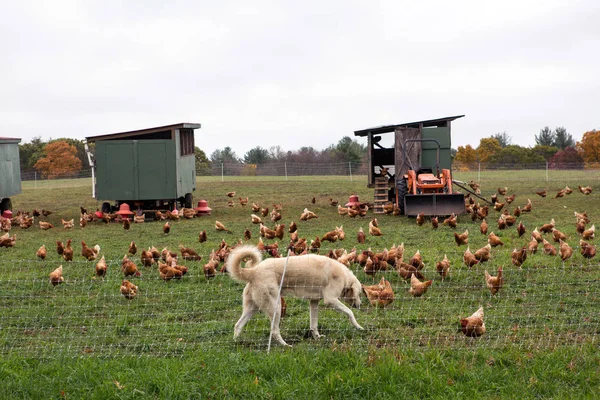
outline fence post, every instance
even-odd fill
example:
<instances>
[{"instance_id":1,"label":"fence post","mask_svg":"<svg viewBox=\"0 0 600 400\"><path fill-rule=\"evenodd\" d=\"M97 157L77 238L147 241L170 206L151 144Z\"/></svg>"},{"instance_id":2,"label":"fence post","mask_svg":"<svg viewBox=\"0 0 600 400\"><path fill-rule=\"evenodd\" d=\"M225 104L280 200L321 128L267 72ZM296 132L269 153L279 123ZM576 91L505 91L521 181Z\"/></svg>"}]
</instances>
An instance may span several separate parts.
<instances>
[{"instance_id":1,"label":"fence post","mask_svg":"<svg viewBox=\"0 0 600 400\"><path fill-rule=\"evenodd\" d=\"M351 166L351 162L347 163L349 164L349 169L350 181L352 182L353 180Z\"/></svg>"},{"instance_id":2,"label":"fence post","mask_svg":"<svg viewBox=\"0 0 600 400\"><path fill-rule=\"evenodd\" d=\"M222 170L221 173L222 177L221 175L222 178L221 181L224 182L224 165L225 164L221 163L222 168L220 169Z\"/></svg>"},{"instance_id":3,"label":"fence post","mask_svg":"<svg viewBox=\"0 0 600 400\"><path fill-rule=\"evenodd\" d=\"M548 161L546 161L546 182L550 181L549 180L548 171Z\"/></svg>"},{"instance_id":4,"label":"fence post","mask_svg":"<svg viewBox=\"0 0 600 400\"><path fill-rule=\"evenodd\" d=\"M285 178L286 182L288 181L287 166L287 162L284 162L284 164Z\"/></svg>"},{"instance_id":5,"label":"fence post","mask_svg":"<svg viewBox=\"0 0 600 400\"><path fill-rule=\"evenodd\" d=\"M34 189L38 188L37 187L37 171L35 171L34 174Z\"/></svg>"},{"instance_id":6,"label":"fence post","mask_svg":"<svg viewBox=\"0 0 600 400\"><path fill-rule=\"evenodd\" d=\"M479 161L478 166L478 177L477 181L479 182L481 181L480 176L481 168L481 164Z\"/></svg>"}]
</instances>

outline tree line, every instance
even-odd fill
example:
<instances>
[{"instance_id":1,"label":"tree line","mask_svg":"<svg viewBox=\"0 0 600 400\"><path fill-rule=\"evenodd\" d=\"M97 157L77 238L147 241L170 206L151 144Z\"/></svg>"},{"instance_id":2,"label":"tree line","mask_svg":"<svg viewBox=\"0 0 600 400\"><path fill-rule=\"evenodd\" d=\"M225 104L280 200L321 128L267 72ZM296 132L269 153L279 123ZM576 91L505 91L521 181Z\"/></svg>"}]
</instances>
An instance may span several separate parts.
<instances>
[{"instance_id":1,"label":"tree line","mask_svg":"<svg viewBox=\"0 0 600 400\"><path fill-rule=\"evenodd\" d=\"M584 168L585 163L600 163L600 131L592 130L584 133L581 142L576 142L564 127L558 127L553 130L546 126L534 137L536 145L532 147L525 147L511 144L513 139L505 132L497 133L488 137L480 139L479 145L475 149L472 145L459 146L454 155L454 161L460 168L467 169L474 167L477 163L483 163L488 166L509 167L515 165L547 163L550 168L559 169L573 168L578 169Z\"/></svg>"}]
</instances>

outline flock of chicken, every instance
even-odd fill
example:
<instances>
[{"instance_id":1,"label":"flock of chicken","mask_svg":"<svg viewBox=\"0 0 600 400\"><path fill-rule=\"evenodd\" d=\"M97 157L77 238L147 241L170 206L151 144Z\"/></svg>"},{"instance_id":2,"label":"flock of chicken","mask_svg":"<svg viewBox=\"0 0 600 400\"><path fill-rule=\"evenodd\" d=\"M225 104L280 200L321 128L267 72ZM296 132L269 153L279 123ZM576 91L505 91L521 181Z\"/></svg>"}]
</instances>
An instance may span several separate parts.
<instances>
[{"instance_id":1,"label":"flock of chicken","mask_svg":"<svg viewBox=\"0 0 600 400\"><path fill-rule=\"evenodd\" d=\"M424 263L419 249L408 261L404 262L404 244L380 252L337 249L328 251L327 256L340 262L349 267L354 263L359 264L367 275L374 276L380 271L395 270L399 277L410 283L409 293L415 297L422 297L432 284L432 280L426 280L423 274ZM573 250L567 242L567 236L557 228L554 219L531 232L531 240L527 245L513 250L511 256L512 263L520 268L530 254L538 251L538 244L542 244L544 254L552 256L559 255L563 263L573 255ZM465 198L466 209L473 221L480 220L480 233L487 236L488 244L472 253L469 246L469 230L459 233L453 233L457 246L468 245L463 255L463 262L468 268L491 259L491 247L503 246L503 242L493 231L488 234L489 226L487 222L489 206L482 206L468 194ZM285 225L278 223L282 218L282 204L273 204L272 212L253 202L251 208L250 222L260 227L258 249L273 257L281 257L278 242L267 244L263 240L284 239ZM166 281L181 278L189 269L179 263L178 254L166 248L159 252L154 246L140 252L140 261L145 268L158 264L159 276ZM320 252L322 242L344 241L346 234L342 225L308 242L306 238L299 237L297 224L292 221L287 229L290 241L286 251L291 257ZM517 196L506 196L507 190L506 186L491 197L494 210L500 213L497 222L499 231L515 225L519 216L532 210L532 203L529 199L523 207L517 206L512 213L507 209ZM577 231L581 236L579 243L581 255L589 260L596 255L596 247L589 243L595 237L595 226L587 227L590 221L586 213L575 213ZM385 307L394 301L394 292L389 281L384 276L376 285L363 285L363 291L372 305ZM219 265L223 263L220 272L225 273L224 262L232 248L244 242L240 240L231 246L223 239L218 249L211 252L208 262L202 267L206 279L216 276ZM30 227L39 211L35 210L32 217L20 212L13 220L0 219L0 226L6 233L0 237L0 247L13 247L16 240L16 234L9 235L11 224L17 224L24 229ZM462 332L468 336L481 336L485 331L483 308L479 308L473 315L460 320ZM132 240L121 264L121 270L125 278L142 275L137 265L129 256L137 254L137 245ZM163 233L168 234L170 230L169 220L193 218L197 213L192 209L175 210L157 214L157 219L167 220L163 226ZM330 199L330 205L337 208L339 215L353 217L366 215L370 205L364 204L343 208L337 201ZM492 295L497 294L504 285L502 265L493 276L485 269L484 276L486 284ZM97 219L107 222L118 220L120 216L103 213L99 215L90 214L82 207L80 221L80 226ZM81 245L81 256L90 262L98 259L100 251L100 245L90 247L82 240ZM120 292L126 299L134 299L140 288L124 278L121 283ZM56 252L67 261L72 261L74 251L69 238L66 245L57 240ZM451 263L445 254L443 260L436 262L436 270L443 280L450 274ZM192 249L178 245L183 260L201 261L202 257ZM55 286L64 282L62 265L49 274L50 283ZM97 277L104 277L107 272L106 260L103 255L96 264L95 270ZM368 235L377 236L384 235L374 217L369 223ZM453 214L442 221L442 225L457 228L458 217ZM317 214L305 208L299 218L303 221L318 218ZM366 233L360 228L356 237L358 244L365 244ZM35 255L44 261L47 255L46 246L41 246ZM232 233L223 223L215 220L215 230ZM516 227L519 238L527 232L522 220ZM567 187L556 194L556 198L571 194L572 190ZM416 225L423 226L426 221L424 214L416 216ZM437 229L440 223L437 217L431 217L430 221L432 229ZM62 221L64 229L73 229L74 220ZM277 225L273 229L268 228L262 220L268 218ZM40 229L52 229L53 225L39 220ZM592 187L579 187L580 192L586 195L592 193ZM247 228L243 234L245 242L252 238L252 232ZM558 250L542 235L551 234L552 240L558 244ZM205 242L207 237L206 231L201 231L198 238L199 242ZM134 215L134 222L143 223L146 218L142 215ZM131 221L122 217L123 229L129 229ZM470 186L476 193L480 193L479 185L471 181ZM239 197L240 204L245 207L248 203L248 198ZM395 213L396 207L387 207L386 212ZM504 202L498 202L498 195L505 195ZM228 192L226 196L233 198L236 192ZM545 198L547 192L535 192ZM46 216L51 212L43 210Z\"/></svg>"}]
</instances>

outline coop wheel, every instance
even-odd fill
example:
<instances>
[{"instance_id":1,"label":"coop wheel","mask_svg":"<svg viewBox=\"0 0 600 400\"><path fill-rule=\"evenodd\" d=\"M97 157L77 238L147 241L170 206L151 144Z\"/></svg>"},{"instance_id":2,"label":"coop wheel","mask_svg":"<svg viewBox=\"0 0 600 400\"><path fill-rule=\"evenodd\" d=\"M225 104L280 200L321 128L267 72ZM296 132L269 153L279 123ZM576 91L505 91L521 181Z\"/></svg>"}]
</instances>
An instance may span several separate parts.
<instances>
[{"instance_id":1,"label":"coop wheel","mask_svg":"<svg viewBox=\"0 0 600 400\"><path fill-rule=\"evenodd\" d=\"M10 198L4 198L0 203L0 215L3 211L7 210L11 210L12 212L12 202Z\"/></svg>"},{"instance_id":2,"label":"coop wheel","mask_svg":"<svg viewBox=\"0 0 600 400\"><path fill-rule=\"evenodd\" d=\"M104 202L103 204L102 202L101 211L104 213L110 213L111 211L111 207L109 203L108 202Z\"/></svg>"},{"instance_id":3,"label":"coop wheel","mask_svg":"<svg viewBox=\"0 0 600 400\"><path fill-rule=\"evenodd\" d=\"M184 200L185 202L185 207L188 208L192 208L193 206L193 196L191 193L187 193Z\"/></svg>"}]
</instances>

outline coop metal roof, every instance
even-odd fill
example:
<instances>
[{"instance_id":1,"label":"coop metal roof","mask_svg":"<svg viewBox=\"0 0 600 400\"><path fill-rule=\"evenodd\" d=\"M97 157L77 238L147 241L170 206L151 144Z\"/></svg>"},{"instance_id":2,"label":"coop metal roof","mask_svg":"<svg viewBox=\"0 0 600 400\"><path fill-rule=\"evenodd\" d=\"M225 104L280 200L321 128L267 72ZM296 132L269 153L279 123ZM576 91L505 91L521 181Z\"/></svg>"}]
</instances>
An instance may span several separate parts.
<instances>
[{"instance_id":1,"label":"coop metal roof","mask_svg":"<svg viewBox=\"0 0 600 400\"><path fill-rule=\"evenodd\" d=\"M412 122L389 125L379 126L360 130L354 131L355 136L366 136L370 133L377 134L381 134L385 133L394 132L396 128L401 127L409 127L418 128L419 126L428 127L433 127L438 126L442 123L452 121L456 119L464 117L466 115L459 115L455 116L452 116L434 119Z\"/></svg>"},{"instance_id":2,"label":"coop metal roof","mask_svg":"<svg viewBox=\"0 0 600 400\"><path fill-rule=\"evenodd\" d=\"M20 138L2 137L0 135L0 143L18 143L22 140Z\"/></svg>"},{"instance_id":3,"label":"coop metal roof","mask_svg":"<svg viewBox=\"0 0 600 400\"><path fill-rule=\"evenodd\" d=\"M134 136L138 136L148 134L152 134L157 132L177 130L178 129L197 129L201 127L201 124L197 123L180 123L169 125L156 127L137 130L93 136L86 137L87 142L92 142L104 140L119 139L123 139Z\"/></svg>"}]
</instances>

